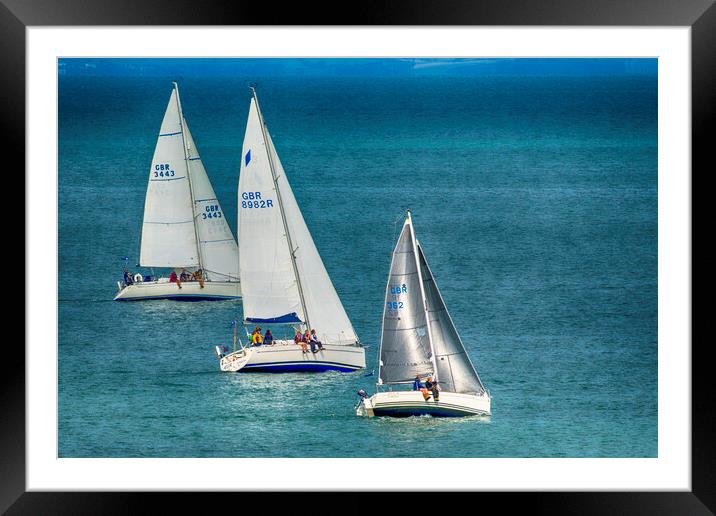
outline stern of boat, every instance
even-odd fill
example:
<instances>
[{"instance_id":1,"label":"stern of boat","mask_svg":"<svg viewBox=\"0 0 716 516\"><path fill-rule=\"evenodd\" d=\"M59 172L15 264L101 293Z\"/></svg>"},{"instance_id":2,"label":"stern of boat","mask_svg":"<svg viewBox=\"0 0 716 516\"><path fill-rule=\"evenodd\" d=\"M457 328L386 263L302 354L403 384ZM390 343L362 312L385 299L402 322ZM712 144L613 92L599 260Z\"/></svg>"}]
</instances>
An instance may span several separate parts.
<instances>
[{"instance_id":1,"label":"stern of boat","mask_svg":"<svg viewBox=\"0 0 716 516\"><path fill-rule=\"evenodd\" d=\"M360 417L374 417L375 415L373 410L372 397L368 397L360 394L361 391L358 392L361 397L360 402L355 406L356 415Z\"/></svg>"},{"instance_id":2,"label":"stern of boat","mask_svg":"<svg viewBox=\"0 0 716 516\"><path fill-rule=\"evenodd\" d=\"M224 356L220 358L220 370L226 372L237 372L243 368L247 364L251 357L252 353L252 349L242 349Z\"/></svg>"}]
</instances>

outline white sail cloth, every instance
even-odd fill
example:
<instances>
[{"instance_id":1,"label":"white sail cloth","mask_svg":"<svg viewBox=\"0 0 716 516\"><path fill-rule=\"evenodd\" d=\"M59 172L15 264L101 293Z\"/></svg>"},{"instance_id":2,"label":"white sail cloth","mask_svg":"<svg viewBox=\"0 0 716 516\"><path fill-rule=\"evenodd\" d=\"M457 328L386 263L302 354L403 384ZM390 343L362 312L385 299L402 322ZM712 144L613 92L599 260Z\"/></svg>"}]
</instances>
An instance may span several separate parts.
<instances>
[{"instance_id":1,"label":"white sail cloth","mask_svg":"<svg viewBox=\"0 0 716 516\"><path fill-rule=\"evenodd\" d=\"M239 267L242 289L242 302L245 320L285 322L305 320L284 227L268 158L268 153L255 103L252 98L243 144L238 191L238 213L237 232L241 249Z\"/></svg>"},{"instance_id":2,"label":"white sail cloth","mask_svg":"<svg viewBox=\"0 0 716 516\"><path fill-rule=\"evenodd\" d=\"M267 130L264 139L264 130L256 101L252 98L250 106L242 152L238 197L238 231L239 245L242 249L239 262L245 320L249 322L305 323L317 332L319 338L323 343L348 345L356 343L358 339L325 268L306 225L285 173Z\"/></svg>"},{"instance_id":3,"label":"white sail cloth","mask_svg":"<svg viewBox=\"0 0 716 516\"><path fill-rule=\"evenodd\" d=\"M195 217L200 248L202 266L209 281L239 281L238 267L239 261L238 246L229 226L228 221L211 184L185 120L184 127L187 147L188 167L191 177L195 211Z\"/></svg>"},{"instance_id":4,"label":"white sail cloth","mask_svg":"<svg viewBox=\"0 0 716 516\"><path fill-rule=\"evenodd\" d=\"M182 127L176 88L171 94L161 127L152 162L146 196L140 252L140 265L148 267L192 267L200 265L194 225L193 211L187 165L182 134Z\"/></svg>"},{"instance_id":5,"label":"white sail cloth","mask_svg":"<svg viewBox=\"0 0 716 516\"><path fill-rule=\"evenodd\" d=\"M238 247L208 177L186 122L182 114L178 92L176 85L171 94L159 134L151 167L146 197L140 254L140 265L148 267L189 268L204 268L208 281L238 281Z\"/></svg>"}]
</instances>

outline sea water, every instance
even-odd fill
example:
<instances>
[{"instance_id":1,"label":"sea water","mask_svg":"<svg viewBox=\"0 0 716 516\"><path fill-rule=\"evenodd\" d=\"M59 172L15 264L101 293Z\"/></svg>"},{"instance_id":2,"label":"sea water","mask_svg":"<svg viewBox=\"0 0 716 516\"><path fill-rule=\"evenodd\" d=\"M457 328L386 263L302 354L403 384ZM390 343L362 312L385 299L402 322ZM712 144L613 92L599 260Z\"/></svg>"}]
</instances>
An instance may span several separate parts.
<instances>
[{"instance_id":1,"label":"sea water","mask_svg":"<svg viewBox=\"0 0 716 516\"><path fill-rule=\"evenodd\" d=\"M258 92L266 121L308 226L342 302L366 349L367 369L352 373L290 374L232 374L220 372L213 345L231 345L231 320L242 319L241 302L112 301L126 256L135 271L149 166L171 87L170 77L59 77L59 415L59 457L653 457L657 455L657 77L618 75L571 77L289 77L260 79ZM412 211L416 231L465 347L492 397L491 418L360 418L354 414L358 388L374 392L377 368L384 291L393 247L407 208ZM239 162L250 96L246 77L183 77L180 81L183 109L209 175L235 235ZM262 253L260 241L240 252Z\"/></svg>"}]
</instances>

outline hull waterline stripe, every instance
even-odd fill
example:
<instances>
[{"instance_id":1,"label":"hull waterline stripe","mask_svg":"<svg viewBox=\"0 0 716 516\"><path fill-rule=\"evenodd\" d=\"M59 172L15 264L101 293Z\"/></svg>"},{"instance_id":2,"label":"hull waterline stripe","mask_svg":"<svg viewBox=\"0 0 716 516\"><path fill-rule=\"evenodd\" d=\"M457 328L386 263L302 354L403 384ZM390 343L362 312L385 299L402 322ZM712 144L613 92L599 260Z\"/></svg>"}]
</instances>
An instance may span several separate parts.
<instances>
[{"instance_id":1,"label":"hull waterline stripe","mask_svg":"<svg viewBox=\"0 0 716 516\"><path fill-rule=\"evenodd\" d=\"M245 365L239 372L287 372L310 371L327 371L334 370L344 372L348 372L357 370L361 368L360 366L351 366L346 364L342 364L327 362L276 362L278 363L266 364Z\"/></svg>"},{"instance_id":2,"label":"hull waterline stripe","mask_svg":"<svg viewBox=\"0 0 716 516\"><path fill-rule=\"evenodd\" d=\"M312 361L307 361L285 360L287 361L268 362L253 364L248 364L244 367L258 367L282 365L308 365L312 364L317 365L335 365L339 366L361 368L361 366L352 366L354 365L339 362L327 361L320 360Z\"/></svg>"},{"instance_id":3,"label":"hull waterline stripe","mask_svg":"<svg viewBox=\"0 0 716 516\"><path fill-rule=\"evenodd\" d=\"M164 295L145 296L129 297L115 297L114 300L119 301L138 301L154 299L164 299L182 301L220 300L240 299L242 296L226 295L214 295L210 294L206 295L184 294L168 294Z\"/></svg>"},{"instance_id":4,"label":"hull waterline stripe","mask_svg":"<svg viewBox=\"0 0 716 516\"><path fill-rule=\"evenodd\" d=\"M426 402L413 402L409 401L401 402L381 402L373 407L378 409L385 408L411 408L419 409L442 408L466 411L483 411L480 409L467 407L464 405L458 405L453 403L449 403L441 401L435 402L433 400Z\"/></svg>"},{"instance_id":5,"label":"hull waterline stripe","mask_svg":"<svg viewBox=\"0 0 716 516\"><path fill-rule=\"evenodd\" d=\"M488 415L484 412L459 411L448 409L441 410L436 408L432 409L428 408L423 409L403 408L399 408L384 409L379 409L373 408L373 413L377 416L404 417L427 415L435 417L458 417L482 415Z\"/></svg>"}]
</instances>

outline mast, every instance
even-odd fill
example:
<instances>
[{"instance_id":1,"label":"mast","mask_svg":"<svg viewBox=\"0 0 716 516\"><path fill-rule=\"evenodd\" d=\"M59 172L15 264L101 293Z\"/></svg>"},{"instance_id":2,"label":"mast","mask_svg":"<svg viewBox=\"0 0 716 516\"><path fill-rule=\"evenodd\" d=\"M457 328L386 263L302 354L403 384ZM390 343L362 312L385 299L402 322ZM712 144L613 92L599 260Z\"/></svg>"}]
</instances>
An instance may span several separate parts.
<instances>
[{"instance_id":1,"label":"mast","mask_svg":"<svg viewBox=\"0 0 716 516\"><path fill-rule=\"evenodd\" d=\"M249 86L252 92L253 98L256 104L256 107L270 168L275 190L276 192L278 205L289 249L294 274L297 284L301 305L305 319L306 327L310 330L311 328L308 311L307 310L301 280L296 261L295 252L284 211L283 204L277 177L266 132L266 128L254 86Z\"/></svg>"},{"instance_id":2,"label":"mast","mask_svg":"<svg viewBox=\"0 0 716 516\"><path fill-rule=\"evenodd\" d=\"M197 249L197 255L199 263L199 269L201 269L203 274L203 259L196 220L197 216L196 211L196 205L191 176L192 176L189 161L189 155L185 135L184 119L180 101L178 86L177 82L173 82L174 88L176 92L176 98L179 115L179 120L182 140L184 153L184 157L187 171L187 176L190 189L192 212L192 218Z\"/></svg>"},{"instance_id":3,"label":"mast","mask_svg":"<svg viewBox=\"0 0 716 516\"><path fill-rule=\"evenodd\" d=\"M430 322L426 296L425 291L420 263L420 258L418 254L414 229L412 222L410 210L407 210L407 219L411 229L411 237L412 245L419 281L420 288L423 304L423 308L425 313L428 338L430 344L431 356L431 361L433 365L433 377L436 383L438 380L438 372Z\"/></svg>"}]
</instances>

